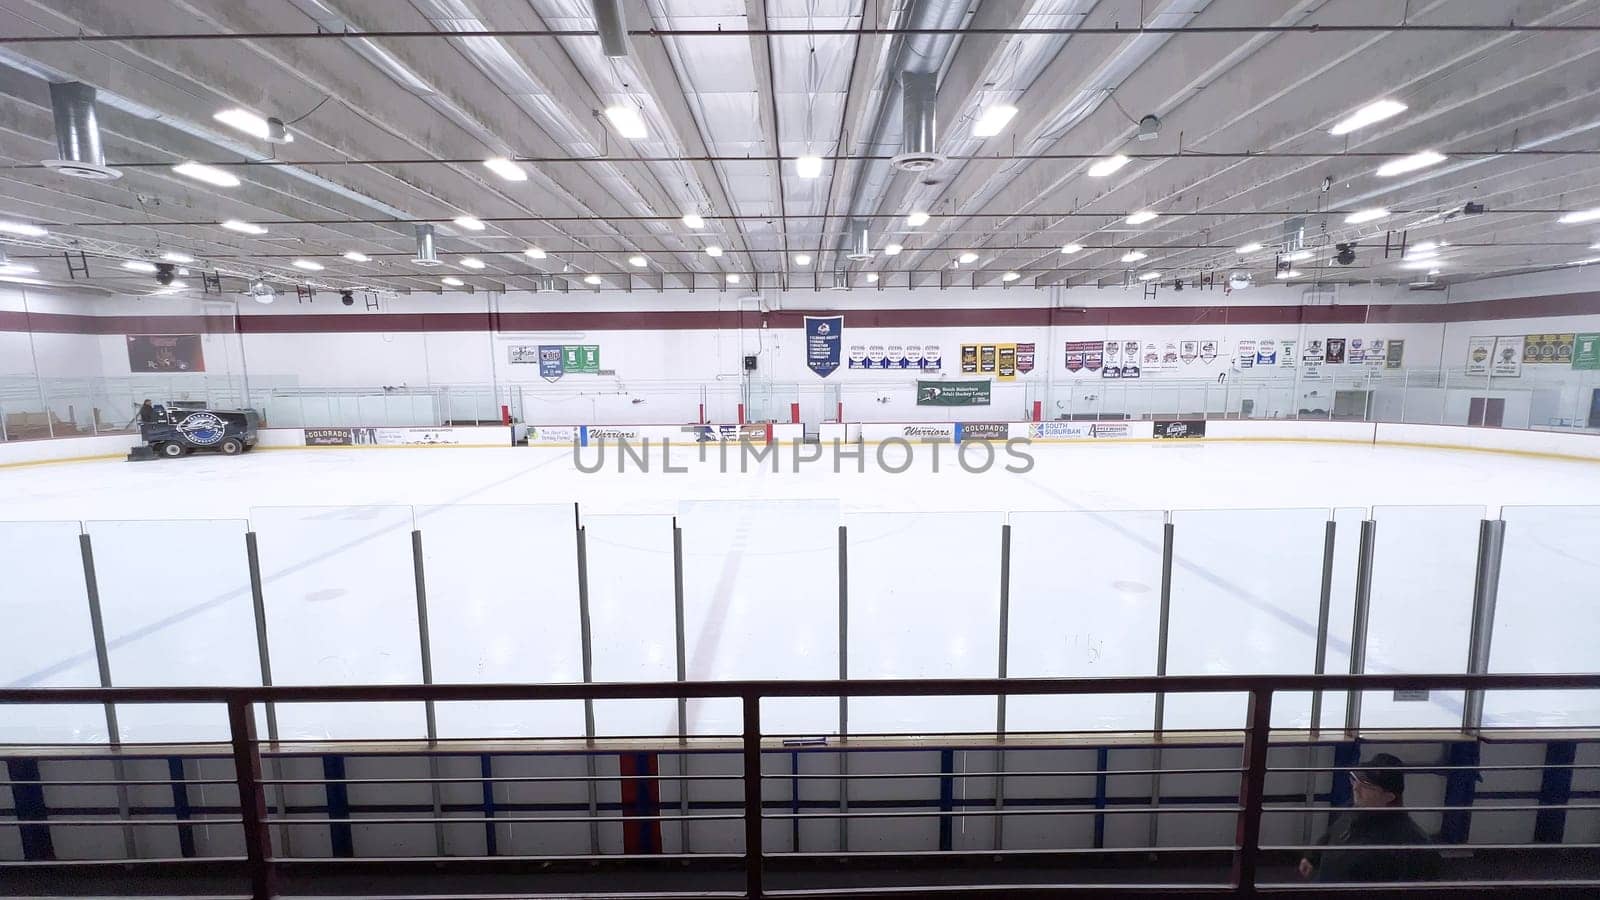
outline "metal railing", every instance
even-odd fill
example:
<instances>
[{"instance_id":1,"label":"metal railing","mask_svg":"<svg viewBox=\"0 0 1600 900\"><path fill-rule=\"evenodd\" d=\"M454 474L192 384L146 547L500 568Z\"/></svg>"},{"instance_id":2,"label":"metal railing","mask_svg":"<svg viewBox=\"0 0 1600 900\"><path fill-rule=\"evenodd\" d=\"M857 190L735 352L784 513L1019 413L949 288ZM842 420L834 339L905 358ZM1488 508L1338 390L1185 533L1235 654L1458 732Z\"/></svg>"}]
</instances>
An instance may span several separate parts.
<instances>
[{"instance_id":1,"label":"metal railing","mask_svg":"<svg viewBox=\"0 0 1600 900\"><path fill-rule=\"evenodd\" d=\"M1257 878L1263 852L1308 849L1301 846L1262 846L1263 813L1310 812L1325 808L1264 805L1273 695L1286 692L1405 690L1564 690L1600 688L1600 674L1591 674L1297 675L1157 676L1092 679L915 679L546 684L0 689L0 708L16 704L223 704L227 708L239 819L206 819L242 825L252 897L276 897L278 869L269 827L280 824L386 824L387 819L287 819L268 815L267 787L324 781L263 778L263 744L257 739L255 705L316 702L401 701L423 702L476 701L665 699L738 698L744 713L738 747L743 761L742 774L711 777L742 781L742 808L737 814L647 816L650 820L743 820L743 893L686 893L678 896L881 898L946 894L954 896L1054 897L1080 894L1086 885L996 885L863 887L794 890L768 888L769 854L764 850L763 822L773 820L930 815L922 812L766 812L762 788L765 779L796 776L762 774L762 752L789 752L762 731L762 700L778 698L915 697L1247 693L1241 766L1202 771L1241 775L1236 804L1106 810L1019 808L932 813L944 816L1006 816L1124 811L1160 814L1227 813L1237 818L1228 880L1216 884L1120 885L1116 893L1125 896L1209 895L1252 896L1260 892L1306 895L1325 893L1329 886L1262 885ZM1366 896L1404 896L1423 891L1446 891L1452 896L1502 896L1600 888L1600 880L1524 880L1361 886ZM170 819L24 820L19 816L0 825L67 827L172 825ZM1350 770L1347 765L1276 770L1309 774ZM1578 850L1595 845L1528 844L1516 848ZM439 780L373 778L362 783L380 784ZM1148 847L1137 851L1154 854L1194 848ZM1200 770L1155 768L1153 774L1181 774ZM886 777L881 773L852 775L841 771L839 779ZM1002 859L1020 852L997 850L986 854ZM637 776L663 779L692 777L683 774ZM397 822L429 824L429 819L402 818ZM1565 809L1596 809L1600 806L1566 804ZM559 776L559 780L582 781L585 776ZM1525 767L1472 766L1477 770Z\"/></svg>"}]
</instances>

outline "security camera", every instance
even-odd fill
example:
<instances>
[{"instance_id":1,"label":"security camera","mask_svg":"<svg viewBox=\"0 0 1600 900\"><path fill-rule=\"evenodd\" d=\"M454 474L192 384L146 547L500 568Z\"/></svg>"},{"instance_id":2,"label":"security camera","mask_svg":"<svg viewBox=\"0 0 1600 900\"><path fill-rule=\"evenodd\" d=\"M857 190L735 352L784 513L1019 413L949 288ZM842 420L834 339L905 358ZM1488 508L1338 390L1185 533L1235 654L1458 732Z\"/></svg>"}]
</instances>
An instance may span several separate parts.
<instances>
[{"instance_id":1,"label":"security camera","mask_svg":"<svg viewBox=\"0 0 1600 900\"><path fill-rule=\"evenodd\" d=\"M1336 245L1337 253L1334 258L1337 263L1341 265L1346 266L1353 264L1356 258L1355 243L1341 243Z\"/></svg>"},{"instance_id":2,"label":"security camera","mask_svg":"<svg viewBox=\"0 0 1600 900\"><path fill-rule=\"evenodd\" d=\"M174 280L176 272L176 268L173 264L167 263L158 263L156 266L156 272L155 277L158 284L165 286L171 284Z\"/></svg>"},{"instance_id":3,"label":"security camera","mask_svg":"<svg viewBox=\"0 0 1600 900\"><path fill-rule=\"evenodd\" d=\"M351 290L344 290L340 292L341 303L345 306L353 306L354 302L353 293Z\"/></svg>"}]
</instances>

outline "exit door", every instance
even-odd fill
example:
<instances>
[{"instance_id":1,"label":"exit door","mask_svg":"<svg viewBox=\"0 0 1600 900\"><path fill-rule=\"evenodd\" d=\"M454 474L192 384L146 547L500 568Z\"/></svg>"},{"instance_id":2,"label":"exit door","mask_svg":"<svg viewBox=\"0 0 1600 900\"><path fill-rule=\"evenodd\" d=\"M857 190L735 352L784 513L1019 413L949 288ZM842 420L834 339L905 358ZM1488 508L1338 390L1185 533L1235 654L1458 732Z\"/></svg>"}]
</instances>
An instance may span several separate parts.
<instances>
[{"instance_id":1,"label":"exit door","mask_svg":"<svg viewBox=\"0 0 1600 900\"><path fill-rule=\"evenodd\" d=\"M1475 397L1470 399L1469 406L1469 425L1492 427L1502 427L1505 404L1505 398L1489 398Z\"/></svg>"}]
</instances>

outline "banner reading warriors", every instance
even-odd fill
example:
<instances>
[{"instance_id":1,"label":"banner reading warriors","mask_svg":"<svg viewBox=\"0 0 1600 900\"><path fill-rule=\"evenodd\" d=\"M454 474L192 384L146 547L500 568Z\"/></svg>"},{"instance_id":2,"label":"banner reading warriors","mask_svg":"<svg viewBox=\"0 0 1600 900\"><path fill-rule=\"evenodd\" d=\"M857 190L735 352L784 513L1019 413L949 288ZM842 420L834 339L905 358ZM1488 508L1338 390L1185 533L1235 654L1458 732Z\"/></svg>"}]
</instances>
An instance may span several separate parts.
<instances>
[{"instance_id":1,"label":"banner reading warriors","mask_svg":"<svg viewBox=\"0 0 1600 900\"><path fill-rule=\"evenodd\" d=\"M989 405L991 401L991 384L990 380L972 381L928 381L918 380L917 385L917 405L930 406L956 406Z\"/></svg>"},{"instance_id":2,"label":"banner reading warriors","mask_svg":"<svg viewBox=\"0 0 1600 900\"><path fill-rule=\"evenodd\" d=\"M840 365L842 346L842 316L823 317L805 316L804 320L806 349L806 366L819 376L825 378L832 374Z\"/></svg>"},{"instance_id":3,"label":"banner reading warriors","mask_svg":"<svg viewBox=\"0 0 1600 900\"><path fill-rule=\"evenodd\" d=\"M135 373L150 372L205 372L201 337L198 333L181 335L127 335L127 343L130 371Z\"/></svg>"}]
</instances>

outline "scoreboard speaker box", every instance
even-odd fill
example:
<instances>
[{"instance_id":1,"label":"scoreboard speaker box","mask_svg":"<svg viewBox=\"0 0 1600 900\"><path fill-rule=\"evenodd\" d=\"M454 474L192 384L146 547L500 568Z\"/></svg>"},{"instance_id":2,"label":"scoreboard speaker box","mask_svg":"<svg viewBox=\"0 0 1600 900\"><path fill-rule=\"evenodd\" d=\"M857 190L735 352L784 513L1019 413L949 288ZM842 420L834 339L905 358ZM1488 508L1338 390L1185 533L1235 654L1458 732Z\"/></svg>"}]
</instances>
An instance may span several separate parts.
<instances>
[{"instance_id":1,"label":"scoreboard speaker box","mask_svg":"<svg viewBox=\"0 0 1600 900\"><path fill-rule=\"evenodd\" d=\"M745 371L753 371L757 370L757 356L753 355L747 355L743 357Z\"/></svg>"}]
</instances>

